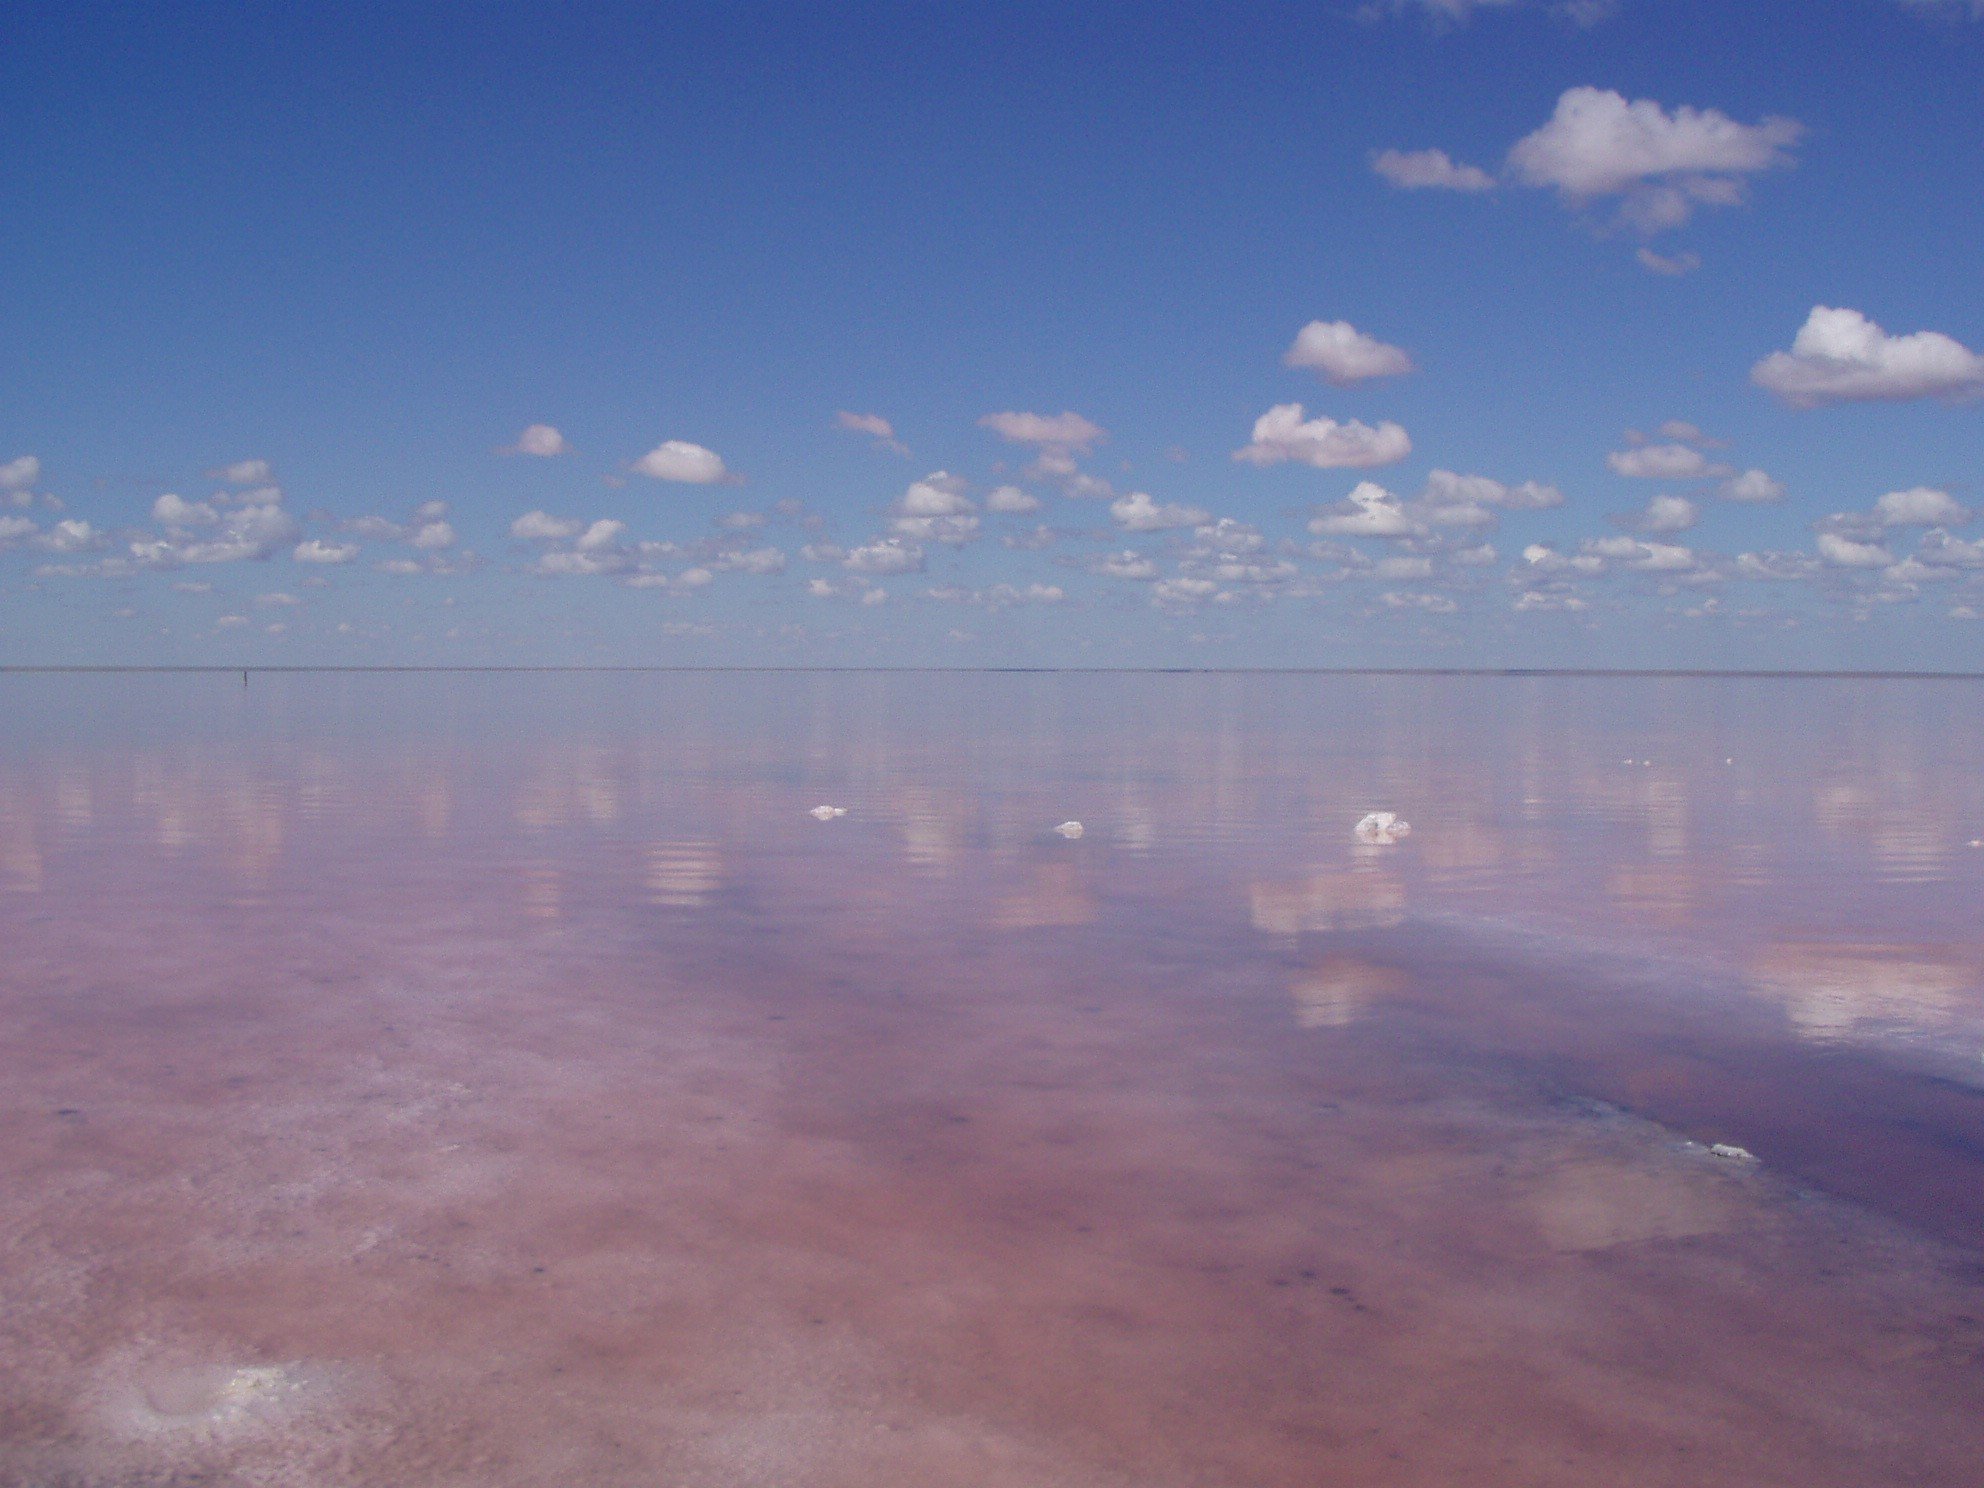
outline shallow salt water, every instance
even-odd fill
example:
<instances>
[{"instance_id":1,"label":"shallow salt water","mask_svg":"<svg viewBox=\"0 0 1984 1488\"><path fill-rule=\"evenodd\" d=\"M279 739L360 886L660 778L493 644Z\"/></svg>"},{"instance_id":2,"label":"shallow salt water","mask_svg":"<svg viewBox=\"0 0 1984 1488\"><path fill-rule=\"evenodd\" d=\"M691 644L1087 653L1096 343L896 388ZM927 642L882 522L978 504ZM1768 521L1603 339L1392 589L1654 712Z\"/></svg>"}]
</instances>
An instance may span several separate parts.
<instances>
[{"instance_id":1,"label":"shallow salt water","mask_svg":"<svg viewBox=\"0 0 1984 1488\"><path fill-rule=\"evenodd\" d=\"M0 677L0 1483L45 1488L636 1485L1204 1485L1744 1485L1975 1485L1984 1455L1984 915L1984 685L1956 681L832 674L237 675L233 675ZM1411 834L1356 832L1370 812L1393 812Z\"/></svg>"}]
</instances>

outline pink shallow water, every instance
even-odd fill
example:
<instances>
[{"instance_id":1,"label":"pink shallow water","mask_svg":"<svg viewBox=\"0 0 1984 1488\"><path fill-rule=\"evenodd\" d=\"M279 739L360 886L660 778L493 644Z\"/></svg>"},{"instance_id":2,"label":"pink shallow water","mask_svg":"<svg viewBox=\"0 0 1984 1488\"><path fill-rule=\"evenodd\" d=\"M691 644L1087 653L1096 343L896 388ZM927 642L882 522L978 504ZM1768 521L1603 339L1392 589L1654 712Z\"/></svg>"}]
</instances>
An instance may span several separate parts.
<instances>
[{"instance_id":1,"label":"pink shallow water","mask_svg":"<svg viewBox=\"0 0 1984 1488\"><path fill-rule=\"evenodd\" d=\"M748 676L0 677L0 1483L66 1488L202 1485L919 1485L1975 1485L1984 1441L1984 927L1984 688L1954 683L752 675ZM1415 830L1395 846L1360 845L1350 827L1368 809L1398 810Z\"/></svg>"}]
</instances>

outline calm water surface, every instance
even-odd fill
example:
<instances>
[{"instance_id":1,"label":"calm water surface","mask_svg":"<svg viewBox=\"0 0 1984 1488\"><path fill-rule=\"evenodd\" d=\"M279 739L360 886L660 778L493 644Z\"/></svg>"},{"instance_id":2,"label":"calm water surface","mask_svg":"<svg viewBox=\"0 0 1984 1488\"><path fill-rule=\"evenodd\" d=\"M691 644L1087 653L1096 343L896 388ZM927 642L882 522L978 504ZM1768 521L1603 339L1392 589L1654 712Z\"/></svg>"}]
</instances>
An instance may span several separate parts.
<instances>
[{"instance_id":1,"label":"calm water surface","mask_svg":"<svg viewBox=\"0 0 1984 1488\"><path fill-rule=\"evenodd\" d=\"M1984 686L1958 682L1033 676L302 676L0 677L0 1483L44 1488L776 1485L780 1488L1191 1488L1962 1485L1984 1480ZM1400 843L1360 844L1352 825L1375 808L1412 822Z\"/></svg>"}]
</instances>

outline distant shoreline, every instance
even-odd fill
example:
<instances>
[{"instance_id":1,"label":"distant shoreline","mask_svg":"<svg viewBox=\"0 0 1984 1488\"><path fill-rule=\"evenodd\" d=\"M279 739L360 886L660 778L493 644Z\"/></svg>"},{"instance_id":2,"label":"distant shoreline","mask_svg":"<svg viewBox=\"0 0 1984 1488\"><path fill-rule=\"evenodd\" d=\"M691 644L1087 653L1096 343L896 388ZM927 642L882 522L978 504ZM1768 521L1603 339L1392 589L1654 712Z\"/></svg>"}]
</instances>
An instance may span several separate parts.
<instances>
[{"instance_id":1,"label":"distant shoreline","mask_svg":"<svg viewBox=\"0 0 1984 1488\"><path fill-rule=\"evenodd\" d=\"M0 664L0 675L109 674L557 674L776 674L1135 675L1552 678L1666 678L1984 681L1984 672L1934 671L1718 669L1555 668L1273 667L1145 667L1019 666L997 667L764 665L746 666L653 665L135 665L101 664L56 665Z\"/></svg>"}]
</instances>

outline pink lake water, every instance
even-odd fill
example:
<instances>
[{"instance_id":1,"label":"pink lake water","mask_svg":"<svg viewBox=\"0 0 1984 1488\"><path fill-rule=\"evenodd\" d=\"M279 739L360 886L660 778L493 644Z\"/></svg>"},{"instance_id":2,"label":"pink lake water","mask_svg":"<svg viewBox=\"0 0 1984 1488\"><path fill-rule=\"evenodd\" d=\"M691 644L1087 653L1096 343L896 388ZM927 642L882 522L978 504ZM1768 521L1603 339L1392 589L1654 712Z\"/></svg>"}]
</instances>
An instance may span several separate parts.
<instances>
[{"instance_id":1,"label":"pink lake water","mask_svg":"<svg viewBox=\"0 0 1984 1488\"><path fill-rule=\"evenodd\" d=\"M27 1488L1018 1487L1973 1487L1984 1479L1984 775L1984 685L1956 681L1031 675L295 675L0 676L0 1484ZM1372 809L1408 819L1409 838L1364 844L1352 827Z\"/></svg>"}]
</instances>

